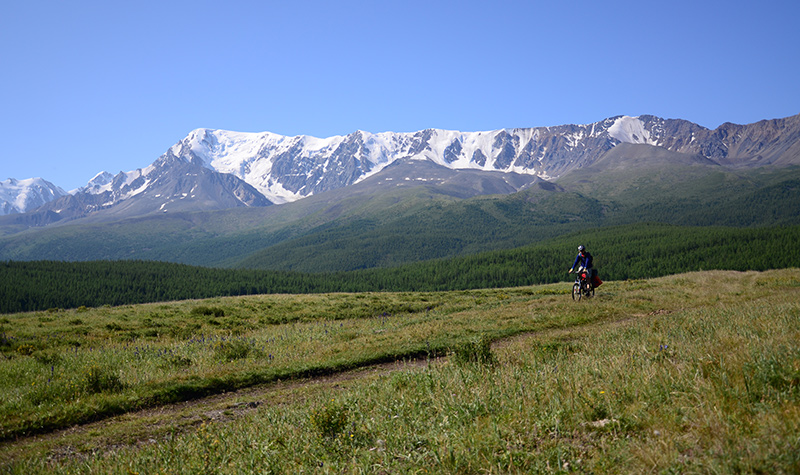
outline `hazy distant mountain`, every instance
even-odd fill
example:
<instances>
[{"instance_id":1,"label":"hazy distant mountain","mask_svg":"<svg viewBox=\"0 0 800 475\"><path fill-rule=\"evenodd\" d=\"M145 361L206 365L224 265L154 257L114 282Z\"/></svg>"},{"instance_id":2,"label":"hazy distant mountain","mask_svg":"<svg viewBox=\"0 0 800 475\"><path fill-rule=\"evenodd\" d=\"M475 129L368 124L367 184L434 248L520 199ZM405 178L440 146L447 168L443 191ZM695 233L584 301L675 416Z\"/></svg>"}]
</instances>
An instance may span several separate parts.
<instances>
[{"instance_id":1,"label":"hazy distant mountain","mask_svg":"<svg viewBox=\"0 0 800 475\"><path fill-rule=\"evenodd\" d=\"M41 178L34 178L19 180L10 178L0 183L0 215L20 213L25 213L37 208L50 201L67 194L63 189Z\"/></svg>"}]
</instances>

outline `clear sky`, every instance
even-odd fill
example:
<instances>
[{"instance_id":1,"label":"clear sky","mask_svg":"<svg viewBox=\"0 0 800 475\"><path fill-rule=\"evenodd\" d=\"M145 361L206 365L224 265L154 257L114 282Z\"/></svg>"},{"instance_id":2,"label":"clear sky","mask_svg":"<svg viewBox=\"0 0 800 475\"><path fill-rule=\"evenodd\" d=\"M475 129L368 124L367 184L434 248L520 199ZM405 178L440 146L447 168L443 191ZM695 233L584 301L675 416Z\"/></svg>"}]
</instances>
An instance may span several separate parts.
<instances>
[{"instance_id":1,"label":"clear sky","mask_svg":"<svg viewBox=\"0 0 800 475\"><path fill-rule=\"evenodd\" d=\"M322 137L347 134L356 130L409 132L429 128L469 131L590 123L614 116L651 114L665 118L682 118L712 129L724 122L743 124L800 114L800 0L542 1L333 0L121 1L6 0L0 11L0 179L40 176L67 190L82 186L99 171L120 172L147 166L196 127Z\"/></svg>"}]
</instances>

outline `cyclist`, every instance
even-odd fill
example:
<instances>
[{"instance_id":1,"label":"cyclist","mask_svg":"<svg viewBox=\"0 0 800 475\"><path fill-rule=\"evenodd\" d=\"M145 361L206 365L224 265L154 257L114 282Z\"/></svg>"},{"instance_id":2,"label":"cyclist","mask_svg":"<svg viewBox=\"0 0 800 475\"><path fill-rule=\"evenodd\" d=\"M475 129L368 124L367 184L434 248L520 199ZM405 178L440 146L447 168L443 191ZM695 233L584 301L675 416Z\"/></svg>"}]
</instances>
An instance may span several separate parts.
<instances>
[{"instance_id":1,"label":"cyclist","mask_svg":"<svg viewBox=\"0 0 800 475\"><path fill-rule=\"evenodd\" d=\"M578 254L576 257L572 267L568 272L571 273L576 270L577 267L581 266L587 269L589 272L590 281L594 284L596 282L597 272L593 267L593 258L591 254L587 251L583 245L578 245Z\"/></svg>"}]
</instances>

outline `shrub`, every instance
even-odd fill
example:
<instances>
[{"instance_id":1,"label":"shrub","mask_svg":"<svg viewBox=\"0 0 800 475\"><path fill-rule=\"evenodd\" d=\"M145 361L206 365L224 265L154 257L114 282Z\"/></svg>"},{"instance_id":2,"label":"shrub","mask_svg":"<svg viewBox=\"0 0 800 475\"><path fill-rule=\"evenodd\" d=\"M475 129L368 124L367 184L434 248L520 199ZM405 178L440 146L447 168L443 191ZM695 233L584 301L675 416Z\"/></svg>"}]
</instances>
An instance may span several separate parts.
<instances>
[{"instance_id":1,"label":"shrub","mask_svg":"<svg viewBox=\"0 0 800 475\"><path fill-rule=\"evenodd\" d=\"M225 361L231 361L248 357L254 350L250 342L244 340L240 340L229 340L216 343L213 347L218 358Z\"/></svg>"},{"instance_id":2,"label":"shrub","mask_svg":"<svg viewBox=\"0 0 800 475\"><path fill-rule=\"evenodd\" d=\"M193 308L190 312L190 314L195 315L199 315L219 317L225 317L225 312L223 308L217 307L201 306Z\"/></svg>"},{"instance_id":3,"label":"shrub","mask_svg":"<svg viewBox=\"0 0 800 475\"><path fill-rule=\"evenodd\" d=\"M51 384L38 384L32 387L27 396L30 403L34 406L38 406L44 404L62 404L76 396L75 394L70 392L71 388L67 385L55 383Z\"/></svg>"},{"instance_id":4,"label":"shrub","mask_svg":"<svg viewBox=\"0 0 800 475\"><path fill-rule=\"evenodd\" d=\"M171 337L179 339L188 339L200 331L203 325L196 323L190 323L185 326L174 326L170 327L168 333Z\"/></svg>"},{"instance_id":5,"label":"shrub","mask_svg":"<svg viewBox=\"0 0 800 475\"><path fill-rule=\"evenodd\" d=\"M85 376L86 391L91 394L103 392L113 392L118 391L124 388L124 385L118 376L112 371L110 369L97 366L90 366Z\"/></svg>"},{"instance_id":6,"label":"shrub","mask_svg":"<svg viewBox=\"0 0 800 475\"><path fill-rule=\"evenodd\" d=\"M167 369L177 368L178 369L182 368L186 368L192 365L193 363L191 359L183 356L175 355L165 355L160 365L162 368Z\"/></svg>"},{"instance_id":7,"label":"shrub","mask_svg":"<svg viewBox=\"0 0 800 475\"><path fill-rule=\"evenodd\" d=\"M106 328L110 331L119 331L123 330L123 327L118 324L114 322L106 324Z\"/></svg>"},{"instance_id":8,"label":"shrub","mask_svg":"<svg viewBox=\"0 0 800 475\"><path fill-rule=\"evenodd\" d=\"M471 364L492 365L496 364L496 358L491 349L491 340L484 336L467 341L456 346L453 351L453 358L455 363L459 365Z\"/></svg>"},{"instance_id":9,"label":"shrub","mask_svg":"<svg viewBox=\"0 0 800 475\"><path fill-rule=\"evenodd\" d=\"M46 365L52 365L56 364L60 362L62 358L60 353L56 350L42 350L34 353L33 356L39 363Z\"/></svg>"},{"instance_id":10,"label":"shrub","mask_svg":"<svg viewBox=\"0 0 800 475\"><path fill-rule=\"evenodd\" d=\"M800 392L800 350L795 348L791 349L783 346L772 349L771 353L760 354L744 365L744 380L747 392L753 402L768 398L778 400L791 397L796 397Z\"/></svg>"},{"instance_id":11,"label":"shrub","mask_svg":"<svg viewBox=\"0 0 800 475\"><path fill-rule=\"evenodd\" d=\"M330 404L324 406L312 412L309 419L312 427L323 437L334 438L346 428L348 421L348 411L345 406L337 404L332 400Z\"/></svg>"}]
</instances>

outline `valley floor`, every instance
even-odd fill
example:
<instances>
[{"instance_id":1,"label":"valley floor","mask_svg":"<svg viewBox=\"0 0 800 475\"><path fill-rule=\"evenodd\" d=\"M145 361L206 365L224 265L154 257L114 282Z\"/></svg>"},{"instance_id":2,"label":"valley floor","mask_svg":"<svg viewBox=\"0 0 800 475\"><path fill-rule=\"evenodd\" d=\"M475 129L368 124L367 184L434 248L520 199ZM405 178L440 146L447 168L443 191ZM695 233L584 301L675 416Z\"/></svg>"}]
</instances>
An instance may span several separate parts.
<instances>
[{"instance_id":1,"label":"valley floor","mask_svg":"<svg viewBox=\"0 0 800 475\"><path fill-rule=\"evenodd\" d=\"M373 344L372 351L354 371L329 363L323 376L303 378L300 369L289 379L253 385L174 404L163 404L33 436L21 435L0 445L0 471L11 473L53 472L62 473L390 473L398 472L483 473L653 472L798 473L800 461L800 271L793 269L767 272L701 272L654 279L604 283L593 300L572 302L565 284L524 288L445 293L342 295L286 297L285 305L316 309L317 315L270 324L271 330L302 334L290 343L298 356L320 360L322 354L353 353ZM277 297L217 299L204 305L227 309L226 318L278 307ZM203 364L198 355L187 353L180 340L154 336L152 344L172 345L191 361L173 373L172 379ZM253 350L250 354L217 366L240 372L268 357ZM153 318L153 308L129 307L127 322ZM125 388L106 388L97 394L135 392L133 375L122 372ZM387 363L374 364L376 347L388 348L397 356ZM241 334L250 339L262 338L263 327L247 324ZM9 360L29 370L42 362L31 356ZM432 349L424 356L405 341L418 341ZM16 319L42 322L42 315L19 314ZM34 394L26 389L4 387L5 394ZM165 326L171 308L203 302L160 308ZM99 326L85 313L82 325ZM392 315L375 314L377 308L391 308ZM424 308L403 307L424 300ZM66 363L64 353L50 366ZM107 321L116 308L97 318Z\"/></svg>"}]
</instances>

